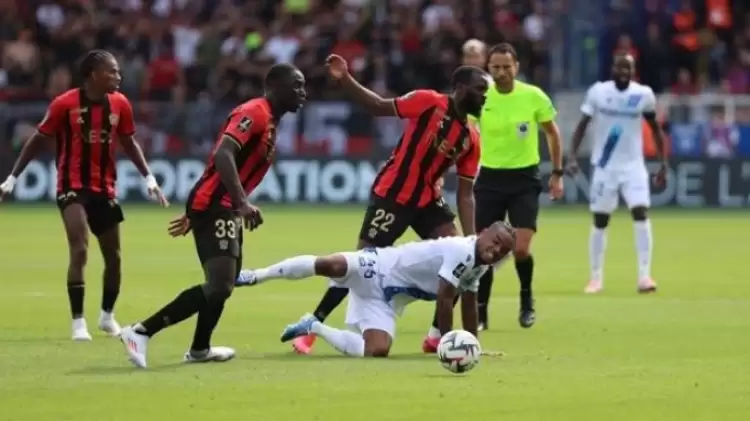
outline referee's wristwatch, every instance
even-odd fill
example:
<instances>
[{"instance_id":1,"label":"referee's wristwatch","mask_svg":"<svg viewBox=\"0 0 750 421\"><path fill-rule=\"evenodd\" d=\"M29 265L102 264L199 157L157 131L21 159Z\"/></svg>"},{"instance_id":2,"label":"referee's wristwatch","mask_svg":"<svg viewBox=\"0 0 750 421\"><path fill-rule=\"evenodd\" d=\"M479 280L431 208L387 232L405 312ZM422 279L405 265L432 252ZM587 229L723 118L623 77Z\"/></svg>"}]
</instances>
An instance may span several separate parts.
<instances>
[{"instance_id":1,"label":"referee's wristwatch","mask_svg":"<svg viewBox=\"0 0 750 421\"><path fill-rule=\"evenodd\" d=\"M564 170L562 169L553 169L551 173L552 175L560 177L564 176Z\"/></svg>"}]
</instances>

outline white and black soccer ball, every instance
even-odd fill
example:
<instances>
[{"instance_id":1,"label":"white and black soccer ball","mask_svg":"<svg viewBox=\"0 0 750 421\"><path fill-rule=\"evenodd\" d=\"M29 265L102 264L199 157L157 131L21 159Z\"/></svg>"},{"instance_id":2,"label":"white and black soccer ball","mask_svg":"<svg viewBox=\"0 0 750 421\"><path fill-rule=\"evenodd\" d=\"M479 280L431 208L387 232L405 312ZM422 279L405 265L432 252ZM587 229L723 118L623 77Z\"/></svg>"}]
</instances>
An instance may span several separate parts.
<instances>
[{"instance_id":1,"label":"white and black soccer ball","mask_svg":"<svg viewBox=\"0 0 750 421\"><path fill-rule=\"evenodd\" d=\"M467 331L461 330L453 330L444 335L440 341L437 350L437 355L442 366L453 373L464 373L469 371L475 367L479 362L481 354L481 347L479 341L474 335Z\"/></svg>"}]
</instances>

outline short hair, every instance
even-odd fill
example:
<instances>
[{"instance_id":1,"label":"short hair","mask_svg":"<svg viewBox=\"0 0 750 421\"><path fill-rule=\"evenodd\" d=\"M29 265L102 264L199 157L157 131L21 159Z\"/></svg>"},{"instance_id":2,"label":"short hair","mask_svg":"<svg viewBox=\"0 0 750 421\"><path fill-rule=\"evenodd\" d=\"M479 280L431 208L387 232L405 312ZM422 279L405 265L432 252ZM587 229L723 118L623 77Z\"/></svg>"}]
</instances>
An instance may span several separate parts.
<instances>
[{"instance_id":1,"label":"short hair","mask_svg":"<svg viewBox=\"0 0 750 421\"><path fill-rule=\"evenodd\" d=\"M484 54L486 50L486 47L485 43L477 39L473 38L465 42L462 47L462 51L464 54L477 52L476 53Z\"/></svg>"},{"instance_id":2,"label":"short hair","mask_svg":"<svg viewBox=\"0 0 750 421\"><path fill-rule=\"evenodd\" d=\"M502 43L492 46L487 56L490 57L494 54L508 54L512 56L514 60L518 61L518 56L516 51L514 47L509 43Z\"/></svg>"},{"instance_id":3,"label":"short hair","mask_svg":"<svg viewBox=\"0 0 750 421\"><path fill-rule=\"evenodd\" d=\"M294 73L298 71L297 67L293 65L285 63L278 63L271 66L264 79L264 87L271 87L286 79L289 79Z\"/></svg>"},{"instance_id":4,"label":"short hair","mask_svg":"<svg viewBox=\"0 0 750 421\"><path fill-rule=\"evenodd\" d=\"M114 59L114 55L106 50L94 49L85 54L80 60L78 68L80 77L84 79L88 78L94 70L108 59Z\"/></svg>"},{"instance_id":5,"label":"short hair","mask_svg":"<svg viewBox=\"0 0 750 421\"><path fill-rule=\"evenodd\" d=\"M466 85L470 84L473 78L478 76L483 78L484 71L478 67L469 65L462 65L457 68L453 73L451 77L451 86L455 89L458 84Z\"/></svg>"}]
</instances>

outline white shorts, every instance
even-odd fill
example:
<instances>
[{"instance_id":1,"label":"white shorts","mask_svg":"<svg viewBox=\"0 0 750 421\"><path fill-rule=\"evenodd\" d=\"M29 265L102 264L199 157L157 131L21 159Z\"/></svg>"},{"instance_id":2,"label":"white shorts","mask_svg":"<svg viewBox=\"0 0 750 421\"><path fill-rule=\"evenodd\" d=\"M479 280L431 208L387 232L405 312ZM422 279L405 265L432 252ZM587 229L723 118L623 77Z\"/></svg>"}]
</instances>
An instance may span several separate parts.
<instances>
[{"instance_id":1,"label":"white shorts","mask_svg":"<svg viewBox=\"0 0 750 421\"><path fill-rule=\"evenodd\" d=\"M391 306L386 302L382 287L382 275L379 270L378 255L372 251L363 250L355 252L346 252L341 254L346 257L349 269L346 278L334 280L338 286L350 288L345 323L352 329L362 334L367 330L378 330L386 332L394 339L397 314Z\"/></svg>"},{"instance_id":2,"label":"white shorts","mask_svg":"<svg viewBox=\"0 0 750 421\"><path fill-rule=\"evenodd\" d=\"M610 214L618 207L619 195L621 193L628 208L645 207L650 207L650 197L649 176L645 167L623 170L609 170L595 167L591 180L590 196L590 210L594 213L601 213Z\"/></svg>"}]
</instances>

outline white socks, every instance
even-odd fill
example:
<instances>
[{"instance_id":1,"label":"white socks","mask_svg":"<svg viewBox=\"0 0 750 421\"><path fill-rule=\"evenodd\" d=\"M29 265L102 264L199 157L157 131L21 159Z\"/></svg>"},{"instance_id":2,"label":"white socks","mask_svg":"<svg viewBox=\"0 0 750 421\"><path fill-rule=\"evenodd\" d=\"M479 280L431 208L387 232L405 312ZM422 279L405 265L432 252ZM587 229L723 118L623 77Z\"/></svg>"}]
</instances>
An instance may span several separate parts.
<instances>
[{"instance_id":1,"label":"white socks","mask_svg":"<svg viewBox=\"0 0 750 421\"><path fill-rule=\"evenodd\" d=\"M307 255L297 256L298 257L289 258L266 268L258 269L254 271L256 278L260 282L272 279L280 279L296 280L311 277L315 275L315 266L316 256Z\"/></svg>"},{"instance_id":2,"label":"white socks","mask_svg":"<svg viewBox=\"0 0 750 421\"><path fill-rule=\"evenodd\" d=\"M428 334L427 336L432 339L438 339L442 337L440 330L438 329L433 326L431 326L428 332Z\"/></svg>"},{"instance_id":3,"label":"white socks","mask_svg":"<svg viewBox=\"0 0 750 421\"><path fill-rule=\"evenodd\" d=\"M603 272L604 256L606 248L607 239L606 234L606 228L603 229L592 227L589 245L591 272L591 280L596 280L601 281L603 278Z\"/></svg>"},{"instance_id":4,"label":"white socks","mask_svg":"<svg viewBox=\"0 0 750 421\"><path fill-rule=\"evenodd\" d=\"M651 274L652 240L651 224L649 219L644 221L634 221L634 227L635 241L638 264L638 273L639 279L650 278Z\"/></svg>"},{"instance_id":5,"label":"white socks","mask_svg":"<svg viewBox=\"0 0 750 421\"><path fill-rule=\"evenodd\" d=\"M633 222L635 243L637 255L638 271L638 279L650 278L651 274L652 243L653 243L652 237L651 224L650 220ZM603 274L604 254L606 249L607 241L606 229L601 229L593 227L591 231L589 246L591 270L591 280L603 280Z\"/></svg>"},{"instance_id":6,"label":"white socks","mask_svg":"<svg viewBox=\"0 0 750 421\"><path fill-rule=\"evenodd\" d=\"M311 332L322 338L337 350L346 355L356 357L363 357L365 346L364 338L362 336L350 331L337 329L316 321L311 325Z\"/></svg>"}]
</instances>

